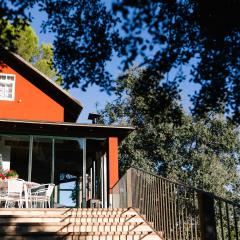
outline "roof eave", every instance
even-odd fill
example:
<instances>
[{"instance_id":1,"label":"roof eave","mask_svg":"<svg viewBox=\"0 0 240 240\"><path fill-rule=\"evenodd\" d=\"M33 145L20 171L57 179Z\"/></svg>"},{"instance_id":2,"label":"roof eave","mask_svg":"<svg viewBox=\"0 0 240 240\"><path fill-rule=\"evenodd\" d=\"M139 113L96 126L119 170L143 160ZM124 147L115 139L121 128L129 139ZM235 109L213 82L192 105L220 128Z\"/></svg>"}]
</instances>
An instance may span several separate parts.
<instances>
[{"instance_id":1,"label":"roof eave","mask_svg":"<svg viewBox=\"0 0 240 240\"><path fill-rule=\"evenodd\" d=\"M0 55L3 62L8 65L14 69L43 91L47 91L55 101L64 106L65 111L66 111L65 115L67 121L75 122L78 118L84 106L77 100L71 96L68 92L63 89L33 66L18 55L8 50L1 46L0 47Z\"/></svg>"}]
</instances>

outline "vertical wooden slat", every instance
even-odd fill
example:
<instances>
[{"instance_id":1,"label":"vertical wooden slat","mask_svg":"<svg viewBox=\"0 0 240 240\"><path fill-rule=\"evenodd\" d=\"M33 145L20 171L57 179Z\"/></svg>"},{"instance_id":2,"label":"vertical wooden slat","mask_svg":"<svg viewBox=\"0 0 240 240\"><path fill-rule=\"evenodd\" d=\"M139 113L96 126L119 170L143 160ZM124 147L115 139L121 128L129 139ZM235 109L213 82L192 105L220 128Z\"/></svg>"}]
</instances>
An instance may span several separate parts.
<instances>
[{"instance_id":1,"label":"vertical wooden slat","mask_svg":"<svg viewBox=\"0 0 240 240\"><path fill-rule=\"evenodd\" d=\"M220 222L221 232L221 236L222 238L220 239L224 240L225 239L224 236L223 222L222 209L221 200L218 201L219 208L219 212Z\"/></svg>"},{"instance_id":2,"label":"vertical wooden slat","mask_svg":"<svg viewBox=\"0 0 240 240\"><path fill-rule=\"evenodd\" d=\"M193 218L194 204L194 191L191 190L190 195L191 199L192 207L190 215L190 222L191 226L190 224L191 234L191 240L194 240L194 235L193 222Z\"/></svg>"},{"instance_id":3,"label":"vertical wooden slat","mask_svg":"<svg viewBox=\"0 0 240 240\"><path fill-rule=\"evenodd\" d=\"M182 215L183 229L183 238L186 239L187 239L186 226L185 212L186 210L185 211L186 206L187 205L183 204L182 209ZM184 196L185 198L185 189L183 189L182 203L183 202L185 201Z\"/></svg>"},{"instance_id":4,"label":"vertical wooden slat","mask_svg":"<svg viewBox=\"0 0 240 240\"><path fill-rule=\"evenodd\" d=\"M151 190L152 194L153 210L152 214L153 216L153 221L154 229L158 230L157 229L157 225L158 221L156 212L155 214L153 213L158 211L157 208L156 202L157 198L156 191L157 193L156 184L156 178L152 177L152 188Z\"/></svg>"},{"instance_id":5,"label":"vertical wooden slat","mask_svg":"<svg viewBox=\"0 0 240 240\"><path fill-rule=\"evenodd\" d=\"M168 208L168 218L169 234L169 239L172 239L171 223L172 222L171 215L171 204L170 189L170 183L167 183L167 194L168 200L167 198Z\"/></svg>"},{"instance_id":6,"label":"vertical wooden slat","mask_svg":"<svg viewBox=\"0 0 240 240\"><path fill-rule=\"evenodd\" d=\"M162 200L162 211L163 227L164 235L167 240L167 233L166 222L166 218L165 214L166 212L165 197L165 188L163 180L161 178L161 184Z\"/></svg>"},{"instance_id":7,"label":"vertical wooden slat","mask_svg":"<svg viewBox=\"0 0 240 240\"><path fill-rule=\"evenodd\" d=\"M169 229L169 223L168 218L169 208L168 203L169 205L168 198L168 188L167 183L168 182L164 181L164 185L165 201L165 214L166 230L166 235L167 233L166 239L169 239L170 238Z\"/></svg>"},{"instance_id":8,"label":"vertical wooden slat","mask_svg":"<svg viewBox=\"0 0 240 240\"><path fill-rule=\"evenodd\" d=\"M188 210L189 206L188 205L189 203L187 194L187 190L185 188L184 194L184 198L186 202L184 210L185 210L184 213L185 220L186 224L185 228L186 230L186 234L187 238L185 239L189 239L189 225L188 214Z\"/></svg>"},{"instance_id":9,"label":"vertical wooden slat","mask_svg":"<svg viewBox=\"0 0 240 240\"><path fill-rule=\"evenodd\" d=\"M174 225L175 223L175 239L177 240L179 239L178 234L177 218L177 206L176 193L177 195L176 190L177 192L176 187L176 186L175 183L173 187L174 193L174 209L175 217L174 215L175 220Z\"/></svg>"},{"instance_id":10,"label":"vertical wooden slat","mask_svg":"<svg viewBox=\"0 0 240 240\"><path fill-rule=\"evenodd\" d=\"M148 209L149 211L149 218L151 223L153 223L153 215L154 217L153 210L153 204L152 200L153 202L152 189L152 177L153 176L149 175L148 189L149 199L149 204L150 208Z\"/></svg>"},{"instance_id":11,"label":"vertical wooden slat","mask_svg":"<svg viewBox=\"0 0 240 240\"><path fill-rule=\"evenodd\" d=\"M198 192L199 202L200 214L201 234L201 239L204 240L217 240L216 226L216 222L214 204L214 198L210 195L209 194L204 192L200 192L199 194Z\"/></svg>"},{"instance_id":12,"label":"vertical wooden slat","mask_svg":"<svg viewBox=\"0 0 240 240\"><path fill-rule=\"evenodd\" d=\"M227 224L228 238L230 240L231 240L231 233L230 226L229 215L229 211L228 204L226 201L225 205L226 211Z\"/></svg>"},{"instance_id":13,"label":"vertical wooden slat","mask_svg":"<svg viewBox=\"0 0 240 240\"><path fill-rule=\"evenodd\" d=\"M164 210L163 195L162 180L163 179L159 179L159 191L161 194L159 195L160 201L160 207L161 215L160 213L161 217L161 230L165 235L165 231L164 216Z\"/></svg>"},{"instance_id":14,"label":"vertical wooden slat","mask_svg":"<svg viewBox=\"0 0 240 240\"><path fill-rule=\"evenodd\" d=\"M173 185L171 182L170 186L170 190L171 194L170 199L171 197L171 224L172 238L173 240L177 239L175 237L175 223L174 214L175 216L174 207L174 200L173 189Z\"/></svg>"},{"instance_id":15,"label":"vertical wooden slat","mask_svg":"<svg viewBox=\"0 0 240 240\"><path fill-rule=\"evenodd\" d=\"M133 170L135 175L136 191L135 193L136 195L135 203L134 201L133 204L135 208L139 208L140 191L140 185L139 187L140 183L138 173L138 171L134 169Z\"/></svg>"},{"instance_id":16,"label":"vertical wooden slat","mask_svg":"<svg viewBox=\"0 0 240 240\"><path fill-rule=\"evenodd\" d=\"M199 227L198 229L199 223L199 215L197 216L195 216L194 227L195 225L195 238L196 240L199 239L198 236L198 231ZM194 202L196 214L195 212L196 215L198 211L199 211L197 199L196 194L197 194L194 190Z\"/></svg>"},{"instance_id":17,"label":"vertical wooden slat","mask_svg":"<svg viewBox=\"0 0 240 240\"><path fill-rule=\"evenodd\" d=\"M233 209L234 215L234 219L235 233L235 239L238 240L239 240L238 231L238 223L236 214L235 207Z\"/></svg>"},{"instance_id":18,"label":"vertical wooden slat","mask_svg":"<svg viewBox=\"0 0 240 240\"><path fill-rule=\"evenodd\" d=\"M158 191L157 182L158 184L158 180L156 177L154 183L155 194L154 198L155 198L154 204L155 208L154 206L156 212L159 213L158 197L159 196ZM159 214L155 214L155 229L158 231L160 231L159 222Z\"/></svg>"},{"instance_id":19,"label":"vertical wooden slat","mask_svg":"<svg viewBox=\"0 0 240 240\"><path fill-rule=\"evenodd\" d=\"M178 221L179 235L179 239L182 240L183 238L182 231L182 227L181 223L182 225L181 216L181 208L179 194L180 189L179 191L179 185L177 188L177 205L178 217Z\"/></svg>"},{"instance_id":20,"label":"vertical wooden slat","mask_svg":"<svg viewBox=\"0 0 240 240\"><path fill-rule=\"evenodd\" d=\"M240 207L229 201L214 196L202 191L191 188L145 172L141 170L131 170L132 177L131 178L132 183L127 188L131 188L132 198L132 205L136 208L140 208L140 213L145 215L147 220L153 223L155 230L162 232L164 235L164 239L173 240L199 240L200 238L206 240L226 240L225 234L227 234L228 239L234 239L239 240L238 217ZM125 187L123 190L127 187L123 180L120 185L122 186L123 182ZM223 209L221 203L224 203L225 208L223 213ZM216 230L216 221L218 224L218 233Z\"/></svg>"},{"instance_id":21,"label":"vertical wooden slat","mask_svg":"<svg viewBox=\"0 0 240 240\"><path fill-rule=\"evenodd\" d=\"M127 169L127 181L126 185L127 193L127 207L130 208L128 207L133 207L132 204L133 200L132 202L132 173L130 168L128 171Z\"/></svg>"},{"instance_id":22,"label":"vertical wooden slat","mask_svg":"<svg viewBox=\"0 0 240 240\"><path fill-rule=\"evenodd\" d=\"M146 201L144 201L143 214L145 214L147 218L146 207L147 209L147 199L148 201L147 197L146 184L147 186L146 179L146 175L145 172L143 176L145 177L143 177L144 181L144 193L143 197L145 198L142 198Z\"/></svg>"}]
</instances>

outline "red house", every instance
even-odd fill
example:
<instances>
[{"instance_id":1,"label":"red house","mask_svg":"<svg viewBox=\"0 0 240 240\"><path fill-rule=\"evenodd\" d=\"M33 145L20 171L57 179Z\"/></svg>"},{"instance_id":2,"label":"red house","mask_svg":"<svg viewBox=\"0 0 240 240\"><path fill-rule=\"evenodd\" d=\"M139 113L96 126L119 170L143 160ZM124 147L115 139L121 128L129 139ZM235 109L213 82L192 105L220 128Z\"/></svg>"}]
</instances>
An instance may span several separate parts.
<instances>
[{"instance_id":1,"label":"red house","mask_svg":"<svg viewBox=\"0 0 240 240\"><path fill-rule=\"evenodd\" d=\"M26 180L42 183L53 183L56 185L54 195L54 203L61 205L74 207L77 206L91 206L92 202L98 203L103 207L111 206L110 196L112 187L118 180L118 143L127 136L133 129L132 127L97 125L99 124L85 124L75 123L83 107L81 103L72 97L60 87L24 60L19 56L1 47L0 52L0 157L3 163L3 167L7 169L14 169L19 173L19 177Z\"/></svg>"}]
</instances>

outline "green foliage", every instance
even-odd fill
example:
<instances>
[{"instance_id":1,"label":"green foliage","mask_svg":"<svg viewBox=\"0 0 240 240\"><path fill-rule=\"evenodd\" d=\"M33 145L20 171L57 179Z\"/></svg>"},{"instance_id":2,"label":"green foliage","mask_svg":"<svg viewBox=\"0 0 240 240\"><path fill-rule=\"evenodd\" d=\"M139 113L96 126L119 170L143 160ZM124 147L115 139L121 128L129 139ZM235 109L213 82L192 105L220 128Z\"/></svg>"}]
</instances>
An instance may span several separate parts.
<instances>
[{"instance_id":1,"label":"green foliage","mask_svg":"<svg viewBox=\"0 0 240 240\"><path fill-rule=\"evenodd\" d=\"M239 189L239 176L237 168L239 164L239 153L240 149L239 132L232 125L222 118L216 117L209 117L204 120L195 121L190 117L186 117L183 125L174 129L171 139L166 148L167 164L166 173L169 177L183 181L202 189L213 192L217 195L225 197L229 194L228 197L237 196Z\"/></svg>"},{"instance_id":2,"label":"green foliage","mask_svg":"<svg viewBox=\"0 0 240 240\"><path fill-rule=\"evenodd\" d=\"M56 71L53 65L53 52L52 45L50 44L42 44L38 52L37 56L34 57L36 58L35 61L34 66L40 71L50 78L54 80L56 80L58 79Z\"/></svg>"},{"instance_id":3,"label":"green foliage","mask_svg":"<svg viewBox=\"0 0 240 240\"><path fill-rule=\"evenodd\" d=\"M42 44L39 48L38 43L38 38L34 30L28 25L21 27L15 27L8 23L5 28L1 37L7 39L9 31L14 37L12 43L16 53L29 62L45 75L54 80L60 85L62 80L57 73L53 65L53 48L51 44Z\"/></svg>"},{"instance_id":4,"label":"green foliage","mask_svg":"<svg viewBox=\"0 0 240 240\"><path fill-rule=\"evenodd\" d=\"M124 142L120 150L121 155L120 160L121 168L123 172L132 165L149 170L157 170L157 165L160 162L158 148L155 148L156 140L164 139L166 135L162 132L167 130L166 126L170 126L170 130L175 126L181 125L183 115L181 106L178 104L179 96L175 82L162 82L161 76L157 73L153 74L147 70L143 70L137 71L133 70L129 72L127 77L120 78L117 82L116 93L118 97L115 102L107 104L104 111L102 112L103 120L110 124L118 123L119 124L129 124L136 127L136 131L131 134ZM163 173L166 170L163 170L164 166L159 167L159 172Z\"/></svg>"},{"instance_id":5,"label":"green foliage","mask_svg":"<svg viewBox=\"0 0 240 240\"><path fill-rule=\"evenodd\" d=\"M13 40L13 44L16 50L17 55L18 54L27 61L30 62L32 62L34 57L38 55L39 54L38 43L38 38L36 34L33 29L29 26L25 26L24 29L15 30L13 26L9 25L13 30L14 31L18 33L17 39Z\"/></svg>"},{"instance_id":6,"label":"green foliage","mask_svg":"<svg viewBox=\"0 0 240 240\"><path fill-rule=\"evenodd\" d=\"M35 0L2 0L0 3L0 45L2 45L11 49L14 50L14 46L13 42L18 36L18 34L10 28L9 29L9 24L13 26L14 28L19 30L24 28L31 19L31 15L30 15L29 11L37 1Z\"/></svg>"},{"instance_id":7,"label":"green foliage","mask_svg":"<svg viewBox=\"0 0 240 240\"><path fill-rule=\"evenodd\" d=\"M125 43L122 49L124 60L124 69L129 68L133 62L141 56L141 65L148 65L148 68L157 69L161 69L162 73L170 73L173 69L186 66L191 70L188 79L200 85L200 91L191 94L193 105L192 113L196 116L205 118L209 112L224 113L235 122L239 122L240 118L240 100L239 96L240 82L239 73L240 67L239 63L240 37L239 11L240 7L238 3L230 2L226 0L220 1L196 1L186 0L180 1L150 0L142 1L120 0L113 3L114 13L122 18L121 25L124 37Z\"/></svg>"},{"instance_id":8,"label":"green foliage","mask_svg":"<svg viewBox=\"0 0 240 240\"><path fill-rule=\"evenodd\" d=\"M83 91L90 85L95 83L104 89L109 90L111 89L111 81L109 72L105 68L106 63L111 59L114 50L116 50L120 43L116 32L114 29L116 21L111 12L108 11L101 0L70 0L66 1L64 0L58 1L46 0L42 5L42 10L47 12L48 18L44 25L44 28L56 33L56 37L54 43L54 58L56 66L59 72L64 79L63 83L65 88L76 87L81 87Z\"/></svg>"},{"instance_id":9,"label":"green foliage","mask_svg":"<svg viewBox=\"0 0 240 240\"><path fill-rule=\"evenodd\" d=\"M136 127L136 130L122 142L120 149L120 164L122 173L131 166L135 166L149 171L149 170L175 180L180 181L205 190L213 192L218 195L223 196L236 196L239 189L239 175L237 169L239 162L239 153L240 149L239 132L232 124L228 122L220 115L209 116L203 120L197 120L185 114L179 104L179 93L177 90L176 81L170 82L163 81L158 74L152 74L149 70L132 71L127 77L119 79L117 83L117 99L112 103L108 103L103 111L103 121L113 124L115 123L130 124Z\"/></svg>"},{"instance_id":10,"label":"green foliage","mask_svg":"<svg viewBox=\"0 0 240 240\"><path fill-rule=\"evenodd\" d=\"M45 31L55 32L54 51L54 61L55 67L63 79L64 88L81 87L84 91L89 85L96 84L104 90L114 90L115 84L106 64L116 55L120 57L122 61L119 67L123 70L129 69L136 60L142 66L146 66L154 71L158 71L166 78L179 68L187 67L189 74L188 78L200 86L200 90L190 95L193 105L192 113L199 118L205 118L210 112L227 114L233 122L240 123L240 99L239 95L240 85L240 33L240 7L237 1L218 0L203 1L184 0L180 1L152 0L139 1L125 0L112 1L112 7L107 8L102 0L23 0L2 0L0 4L0 44L13 47L13 41L16 37L10 30L4 31L8 23L22 27L31 19L28 15L30 8L37 3L40 9L47 14L47 19L43 25Z\"/></svg>"}]
</instances>

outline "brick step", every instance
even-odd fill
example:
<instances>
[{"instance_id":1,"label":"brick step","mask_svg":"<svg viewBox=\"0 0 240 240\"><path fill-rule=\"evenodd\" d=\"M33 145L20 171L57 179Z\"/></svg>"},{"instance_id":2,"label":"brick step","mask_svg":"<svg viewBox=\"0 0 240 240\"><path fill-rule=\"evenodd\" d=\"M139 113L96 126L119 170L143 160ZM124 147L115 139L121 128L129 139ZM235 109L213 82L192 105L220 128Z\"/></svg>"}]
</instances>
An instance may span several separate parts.
<instances>
[{"instance_id":1,"label":"brick step","mask_svg":"<svg viewBox=\"0 0 240 240\"><path fill-rule=\"evenodd\" d=\"M42 232L30 233L32 232L24 234L18 235L12 234L4 235L0 235L1 240L164 240L161 238L153 232L141 232L129 233L109 232L103 232L105 233L100 232L78 233L70 232L66 233L62 233L48 232L49 233Z\"/></svg>"},{"instance_id":2,"label":"brick step","mask_svg":"<svg viewBox=\"0 0 240 240\"><path fill-rule=\"evenodd\" d=\"M2 223L0 229L0 233L11 232L21 233L34 232L122 232L131 232L148 231L152 231L152 229L146 222L140 223L134 223L130 222L120 223L80 223L74 224L76 223L63 223L65 222L57 223L12 223L10 219L7 223Z\"/></svg>"},{"instance_id":3,"label":"brick step","mask_svg":"<svg viewBox=\"0 0 240 240\"><path fill-rule=\"evenodd\" d=\"M21 209L17 208L11 208L7 209L5 208L1 208L0 211L0 216L3 215L47 215L49 214L54 215L52 214L61 215L71 215L75 216L90 215L102 215L106 216L117 215L136 215L136 212L132 209L122 209L124 210L118 209L78 209L64 208L60 209L54 208L50 209L42 208Z\"/></svg>"},{"instance_id":4,"label":"brick step","mask_svg":"<svg viewBox=\"0 0 240 240\"><path fill-rule=\"evenodd\" d=\"M137 222L139 223L144 221L140 216L128 215L123 215L123 216L119 214L117 215L105 216L107 215L83 215L78 217L70 215L64 216L53 214L48 214L42 215L32 214L31 216L21 215L0 215L0 224L6 222L6 220L10 219L12 224L13 223L22 223L20 222L29 223L34 223L55 222L64 222L77 223L82 222L80 223L88 222L86 223L93 222L104 222L108 223L115 222Z\"/></svg>"}]
</instances>

